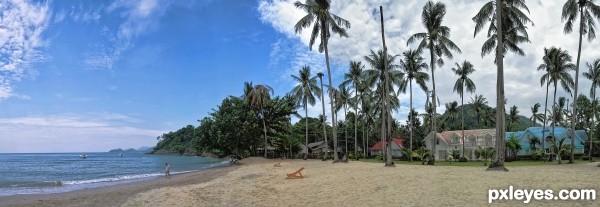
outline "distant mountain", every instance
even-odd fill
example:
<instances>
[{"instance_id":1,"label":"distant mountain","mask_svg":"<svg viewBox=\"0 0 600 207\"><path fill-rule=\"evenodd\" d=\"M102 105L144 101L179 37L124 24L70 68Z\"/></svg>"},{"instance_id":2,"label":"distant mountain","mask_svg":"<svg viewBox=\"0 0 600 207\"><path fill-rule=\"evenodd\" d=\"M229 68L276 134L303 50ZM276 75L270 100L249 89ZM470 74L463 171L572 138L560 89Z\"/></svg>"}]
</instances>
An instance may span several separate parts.
<instances>
[{"instance_id":1,"label":"distant mountain","mask_svg":"<svg viewBox=\"0 0 600 207\"><path fill-rule=\"evenodd\" d=\"M137 152L139 151L133 148L131 148L124 150L120 148L116 149L113 149L108 152L116 153L131 152Z\"/></svg>"},{"instance_id":2,"label":"distant mountain","mask_svg":"<svg viewBox=\"0 0 600 207\"><path fill-rule=\"evenodd\" d=\"M137 149L136 150L140 152L145 152L143 153L151 151L153 148L154 147L149 147L143 146L145 147L141 147Z\"/></svg>"}]
</instances>

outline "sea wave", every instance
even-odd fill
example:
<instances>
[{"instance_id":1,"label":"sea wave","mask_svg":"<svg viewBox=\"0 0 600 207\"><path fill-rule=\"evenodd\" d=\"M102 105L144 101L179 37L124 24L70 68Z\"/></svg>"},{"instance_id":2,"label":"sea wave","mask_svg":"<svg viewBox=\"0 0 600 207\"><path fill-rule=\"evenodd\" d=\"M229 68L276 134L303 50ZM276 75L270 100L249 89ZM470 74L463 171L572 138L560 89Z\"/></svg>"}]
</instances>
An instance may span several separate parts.
<instances>
[{"instance_id":1,"label":"sea wave","mask_svg":"<svg viewBox=\"0 0 600 207\"><path fill-rule=\"evenodd\" d=\"M162 173L148 173L150 174L145 174L125 175L115 177L101 178L94 179L80 180L63 181L62 183L65 185L89 184L107 182L111 182L128 180L139 179L154 177L162 175Z\"/></svg>"},{"instance_id":2,"label":"sea wave","mask_svg":"<svg viewBox=\"0 0 600 207\"><path fill-rule=\"evenodd\" d=\"M58 187L63 185L64 184L60 181L43 181L39 182L34 182L14 183L6 183L0 184L0 188L4 187L15 188L23 188L42 187Z\"/></svg>"}]
</instances>

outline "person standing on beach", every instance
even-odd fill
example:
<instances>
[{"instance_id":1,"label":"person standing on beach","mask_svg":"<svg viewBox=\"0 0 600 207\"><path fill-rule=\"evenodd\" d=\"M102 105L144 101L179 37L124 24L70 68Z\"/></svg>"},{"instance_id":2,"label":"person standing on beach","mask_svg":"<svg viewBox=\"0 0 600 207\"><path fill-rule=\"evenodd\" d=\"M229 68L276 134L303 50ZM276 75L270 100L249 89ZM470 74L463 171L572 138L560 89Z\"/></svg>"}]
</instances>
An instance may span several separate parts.
<instances>
[{"instance_id":1,"label":"person standing on beach","mask_svg":"<svg viewBox=\"0 0 600 207\"><path fill-rule=\"evenodd\" d=\"M167 163L165 163L165 178L169 178L171 177L170 172L170 165Z\"/></svg>"}]
</instances>

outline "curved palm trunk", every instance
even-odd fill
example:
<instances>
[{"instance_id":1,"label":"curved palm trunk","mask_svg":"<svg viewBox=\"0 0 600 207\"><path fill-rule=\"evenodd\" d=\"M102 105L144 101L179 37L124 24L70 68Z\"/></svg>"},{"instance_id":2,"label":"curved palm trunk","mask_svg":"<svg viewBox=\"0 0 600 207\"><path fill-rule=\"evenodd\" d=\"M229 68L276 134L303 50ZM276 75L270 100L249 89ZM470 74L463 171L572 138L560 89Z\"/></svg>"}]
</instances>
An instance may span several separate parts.
<instances>
[{"instance_id":1,"label":"curved palm trunk","mask_svg":"<svg viewBox=\"0 0 600 207\"><path fill-rule=\"evenodd\" d=\"M411 154L408 156L410 157L409 159L411 163L413 160L412 156L413 144L413 121L414 117L412 117L413 104L412 99L412 81L411 79L409 83L410 91L410 107L409 112L410 124L409 128L410 134L410 150Z\"/></svg>"},{"instance_id":2,"label":"curved palm trunk","mask_svg":"<svg viewBox=\"0 0 600 207\"><path fill-rule=\"evenodd\" d=\"M328 55L328 36L326 32L328 28L327 26L326 28L325 20L321 20L321 31L322 31L321 35L325 53L326 64L327 66L328 78L329 86L331 87L333 86L331 76L330 67L330 63ZM337 152L337 145L338 147L337 138L337 127L335 121L335 112L333 100L330 100L330 105L332 113L332 124L333 138L334 150L333 148L334 163L339 162L339 158Z\"/></svg>"},{"instance_id":3,"label":"curved palm trunk","mask_svg":"<svg viewBox=\"0 0 600 207\"><path fill-rule=\"evenodd\" d=\"M546 137L545 135L547 119L547 105L548 101L549 85L550 83L548 79L547 85L546 96L544 112L544 117L542 133L542 147L543 153L545 156L546 152L545 143Z\"/></svg>"},{"instance_id":4,"label":"curved palm trunk","mask_svg":"<svg viewBox=\"0 0 600 207\"><path fill-rule=\"evenodd\" d=\"M322 76L320 76L321 90L322 111L323 119L322 125L323 129L323 134L324 140L326 147L326 149L327 151L329 147L328 142L326 130L326 120L325 111L324 96L323 85ZM324 155L323 160L327 160L328 158L328 154L326 150Z\"/></svg>"},{"instance_id":5,"label":"curved palm trunk","mask_svg":"<svg viewBox=\"0 0 600 207\"><path fill-rule=\"evenodd\" d=\"M305 117L305 149L305 154L303 158L305 161L308 157L308 124L307 107L307 100L304 101Z\"/></svg>"},{"instance_id":6,"label":"curved palm trunk","mask_svg":"<svg viewBox=\"0 0 600 207\"><path fill-rule=\"evenodd\" d=\"M461 125L462 133L462 157L465 157L464 152L465 154L465 145L464 128L464 81L463 84L463 89L461 93L461 104L462 122L462 127Z\"/></svg>"},{"instance_id":7,"label":"curved palm trunk","mask_svg":"<svg viewBox=\"0 0 600 207\"><path fill-rule=\"evenodd\" d=\"M355 160L358 160L357 139L357 125L358 125L357 121L358 115L357 111L358 105L358 99L356 85L355 83L355 97L357 97L355 109L355 115L354 126L355 130L354 135L354 142L355 146L354 149L355 153L354 154Z\"/></svg>"},{"instance_id":8,"label":"curved palm trunk","mask_svg":"<svg viewBox=\"0 0 600 207\"><path fill-rule=\"evenodd\" d=\"M503 5L502 0L496 0L496 11L497 19L496 17L497 33L497 41L498 45L496 54L497 70L497 91L496 124L496 154L494 162L489 166L488 170L498 170L509 171L505 168L504 164L506 148L505 135L505 123L504 100L505 95L504 88L503 56L503 40L502 19L502 9Z\"/></svg>"},{"instance_id":9,"label":"curved palm trunk","mask_svg":"<svg viewBox=\"0 0 600 207\"><path fill-rule=\"evenodd\" d=\"M569 164L573 164L574 162L574 151L575 141L574 143L575 135L575 125L577 113L577 104L576 104L578 93L578 83L579 71L580 59L582 43L583 29L583 23L582 19L584 18L583 13L583 7L580 6L580 26L579 39L578 52L575 71L575 83L573 107L573 111L571 121L571 140L570 157Z\"/></svg>"}]
</instances>

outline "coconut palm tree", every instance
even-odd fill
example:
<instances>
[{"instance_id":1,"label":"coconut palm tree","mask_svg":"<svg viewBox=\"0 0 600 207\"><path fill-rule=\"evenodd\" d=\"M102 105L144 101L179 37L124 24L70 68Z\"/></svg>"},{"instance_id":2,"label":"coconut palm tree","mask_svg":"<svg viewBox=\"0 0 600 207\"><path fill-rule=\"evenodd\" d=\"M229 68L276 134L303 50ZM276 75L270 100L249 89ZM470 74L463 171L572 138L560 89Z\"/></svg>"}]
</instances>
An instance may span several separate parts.
<instances>
[{"instance_id":1,"label":"coconut palm tree","mask_svg":"<svg viewBox=\"0 0 600 207\"><path fill-rule=\"evenodd\" d=\"M432 83L433 88L432 95L433 110L432 127L432 131L436 131L436 104L437 100L435 82L435 77L434 73L436 64L441 67L444 63L443 56L452 59L453 55L451 51L461 53L461 51L455 43L449 39L450 33L450 28L441 24L446 13L446 8L445 4L439 2L435 3L431 1L428 1L423 8L423 11L421 17L422 23L426 30L426 32L417 33L412 35L407 41L407 45L417 41L421 40L417 49L417 50L421 51L425 48L429 50L430 56L430 63ZM433 165L435 164L436 146L434 143L432 146L432 158L428 164Z\"/></svg>"},{"instance_id":2,"label":"coconut palm tree","mask_svg":"<svg viewBox=\"0 0 600 207\"><path fill-rule=\"evenodd\" d=\"M496 107L497 111L496 120L496 137L500 138L505 137L504 100L504 82L503 59L507 49L523 56L524 52L518 47L518 43L529 42L525 24L533 23L521 9L528 10L524 0L497 0L486 3L480 10L472 20L476 23L475 27L474 36L489 22L488 39L482 46L482 56L489 53L494 49L496 53L495 61L497 66L497 93ZM494 169L507 170L504 165L506 142L502 139L496 139L496 153L495 160L489 169Z\"/></svg>"},{"instance_id":3,"label":"coconut palm tree","mask_svg":"<svg viewBox=\"0 0 600 207\"><path fill-rule=\"evenodd\" d=\"M262 85L258 84L260 85L255 85L251 91L250 91L246 97L246 100L254 107L258 108L261 115L263 124L264 140L264 157L267 158L267 132L264 107L270 102L270 94L273 94L273 90L270 86L266 85Z\"/></svg>"},{"instance_id":4,"label":"coconut palm tree","mask_svg":"<svg viewBox=\"0 0 600 207\"><path fill-rule=\"evenodd\" d=\"M516 105L514 105L510 108L509 113L508 120L508 125L509 131L511 131L516 130L512 127L514 127L514 125L519 123L520 121L519 116L518 112L519 113L518 109Z\"/></svg>"},{"instance_id":5,"label":"coconut palm tree","mask_svg":"<svg viewBox=\"0 0 600 207\"><path fill-rule=\"evenodd\" d=\"M541 106L539 103L535 103L534 106L531 107L532 117L531 115L530 120L532 123L532 127L536 125L538 120L541 121L543 120L542 114L538 113Z\"/></svg>"},{"instance_id":6,"label":"coconut palm tree","mask_svg":"<svg viewBox=\"0 0 600 207\"><path fill-rule=\"evenodd\" d=\"M345 30L350 28L350 22L336 15L329 12L330 6L330 0L305 0L304 4L298 1L294 3L296 7L305 11L306 15L297 22L294 28L296 33L300 33L304 29L313 25L311 36L309 43L309 47L312 51L312 47L314 44L318 35L320 38L319 52L325 52L325 57L329 82L329 86L333 86L329 59L328 42L331 33L337 34L343 37L349 37ZM335 122L332 123L334 147L334 152L337 152L337 130ZM334 162L340 161L339 160L337 153L334 153ZM333 115L334 107L333 102L331 102L331 110ZM332 115L332 121L334 118Z\"/></svg>"},{"instance_id":7,"label":"coconut palm tree","mask_svg":"<svg viewBox=\"0 0 600 207\"><path fill-rule=\"evenodd\" d=\"M582 42L582 38L584 34L588 34L588 40L590 41L595 38L595 22L593 18L600 19L600 7L594 4L593 0L567 0L563 6L561 20L566 21L564 29L564 33L569 33L573 31L573 24L577 19L578 14L579 16L579 38L578 51L575 69L575 77L574 100L577 100L578 92L578 79ZM577 113L577 105L573 104L573 115L571 121L571 137L575 137L575 125ZM574 152L571 147L569 164L574 162ZM571 139L571 146L574 146L574 139Z\"/></svg>"},{"instance_id":8,"label":"coconut palm tree","mask_svg":"<svg viewBox=\"0 0 600 207\"><path fill-rule=\"evenodd\" d=\"M453 91L459 93L461 100L461 114L462 119L461 123L462 137L462 157L464 157L464 129L464 94L465 88L467 92L473 93L476 89L474 82L467 76L471 74L475 71L473 66L470 62L465 60L462 64L456 63L456 68L452 68L452 71L459 77L456 81L454 86Z\"/></svg>"},{"instance_id":9,"label":"coconut palm tree","mask_svg":"<svg viewBox=\"0 0 600 207\"><path fill-rule=\"evenodd\" d=\"M569 75L570 70L574 70L575 65L571 63L571 57L567 51L555 47L551 47L550 49L545 48L545 56L543 57L544 63L538 66L538 70L544 70L547 72L542 76L540 80L542 85L546 83L549 84L553 84L554 88L554 95L553 106L556 105L556 98L557 86L559 82L564 90L570 94L571 94L571 89L574 85L573 80L570 74ZM552 129L552 134L554 137L554 130L556 122L553 122ZM554 113L553 118L558 114Z\"/></svg>"},{"instance_id":10,"label":"coconut palm tree","mask_svg":"<svg viewBox=\"0 0 600 207\"><path fill-rule=\"evenodd\" d=\"M311 70L309 66L303 66L298 72L298 76L295 75L291 75L292 79L296 81L299 84L292 89L292 95L297 105L302 105L305 111L305 146L308 146L308 118L307 109L308 104L313 105L316 103L315 96L321 96L321 91L317 85L317 76L311 76ZM308 155L308 147L306 147L304 158L305 160Z\"/></svg>"},{"instance_id":11,"label":"coconut palm tree","mask_svg":"<svg viewBox=\"0 0 600 207\"><path fill-rule=\"evenodd\" d=\"M324 140L328 150L329 147L328 142L326 128L326 119L325 110L324 97L323 86L323 82L322 78L324 74L320 72L318 72L317 75L319 77L320 81L320 90L322 91L321 95L322 109L322 115L323 119L322 122L323 130L323 134ZM328 159L328 155L327 151L324 155L323 159L325 160Z\"/></svg>"},{"instance_id":12,"label":"coconut palm tree","mask_svg":"<svg viewBox=\"0 0 600 207\"><path fill-rule=\"evenodd\" d=\"M496 110L494 109L489 107L485 107L482 111L482 118L483 124L487 127L492 127L496 122L497 121L496 116Z\"/></svg>"},{"instance_id":13,"label":"coconut palm tree","mask_svg":"<svg viewBox=\"0 0 600 207\"><path fill-rule=\"evenodd\" d=\"M367 84L371 87L376 87L377 95L380 95L379 100L387 107L381 107L380 110L381 114L380 118L382 122L381 135L382 133L382 139L387 138L385 129L386 124L389 128L387 133L391 135L391 109L400 106L397 97L389 94L385 94L386 88L393 88L393 86L400 86L402 83L404 75L401 71L397 70L399 65L394 64L395 60L399 55L384 54L384 50L380 50L376 53L371 49L371 54L367 56L364 56L365 61L373 68L366 71L367 79ZM392 163L386 162L386 166L390 166L393 165L391 154L386 152L386 161L390 161ZM382 140L387 143L391 140ZM388 151L387 146L385 151Z\"/></svg>"},{"instance_id":14,"label":"coconut palm tree","mask_svg":"<svg viewBox=\"0 0 600 207\"><path fill-rule=\"evenodd\" d=\"M529 143L531 147L532 152L533 151L537 150L537 149L536 145L539 144L540 144L540 139L534 136L534 137L529 138Z\"/></svg>"},{"instance_id":15,"label":"coconut palm tree","mask_svg":"<svg viewBox=\"0 0 600 207\"><path fill-rule=\"evenodd\" d=\"M472 104L473 109L474 109L477 121L477 126L479 127L483 126L480 123L482 111L484 110L488 103L486 99L486 98L481 95L475 95L475 98L471 97L471 101L470 104Z\"/></svg>"},{"instance_id":16,"label":"coconut palm tree","mask_svg":"<svg viewBox=\"0 0 600 207\"><path fill-rule=\"evenodd\" d=\"M345 81L341 84L346 85L352 85L355 92L353 102L354 102L355 116L354 124L355 128L354 131L355 154L355 160L358 160L358 152L357 139L358 115L359 101L362 94L357 94L361 91L360 87L363 83L364 75L363 71L364 67L360 61L356 62L357 61L350 61L350 68L349 72L344 75Z\"/></svg>"},{"instance_id":17,"label":"coconut palm tree","mask_svg":"<svg viewBox=\"0 0 600 207\"><path fill-rule=\"evenodd\" d=\"M351 98L351 91L343 84L341 84L338 88L336 110L336 114L339 110L344 109L344 115L346 121L347 117L347 111L348 107L351 103L350 104ZM344 127L345 150L346 159L342 159L342 161L347 162L348 148L348 144L347 127Z\"/></svg>"},{"instance_id":18,"label":"coconut palm tree","mask_svg":"<svg viewBox=\"0 0 600 207\"><path fill-rule=\"evenodd\" d=\"M590 97L592 98L592 126L596 126L594 118L595 118L596 111L595 113L596 105L596 88L600 87L600 59L596 59L592 64L588 63L586 63L589 72L585 72L584 71L583 76L588 79L591 80ZM589 153L590 161L592 161L592 150L593 146L592 142L590 142L590 146ZM593 129L591 130L590 131L590 139L591 141L593 137L593 133L594 129Z\"/></svg>"},{"instance_id":19,"label":"coconut palm tree","mask_svg":"<svg viewBox=\"0 0 600 207\"><path fill-rule=\"evenodd\" d=\"M446 110L446 115L447 115L444 121L446 123L450 122L454 123L454 122L458 121L459 114L458 109L458 103L455 101L448 103L445 104ZM448 127L453 126L455 125L451 125L447 124ZM452 129L451 129L449 130L454 130Z\"/></svg>"},{"instance_id":20,"label":"coconut palm tree","mask_svg":"<svg viewBox=\"0 0 600 207\"><path fill-rule=\"evenodd\" d=\"M414 79L420 88L425 92L429 90L428 89L426 83L429 79L429 75L425 72L422 72L427 69L428 65L422 61L425 60L421 56L419 51L415 50L409 50L403 53L404 59L400 61L400 67L401 71L405 74L405 79L403 88L406 88L406 83L410 84L409 85L410 95L410 110L413 111L413 96L412 83ZM409 127L410 137L410 150L413 151L413 133L414 127L413 119L410 119ZM412 156L410 156L410 160L412 163Z\"/></svg>"}]
</instances>

